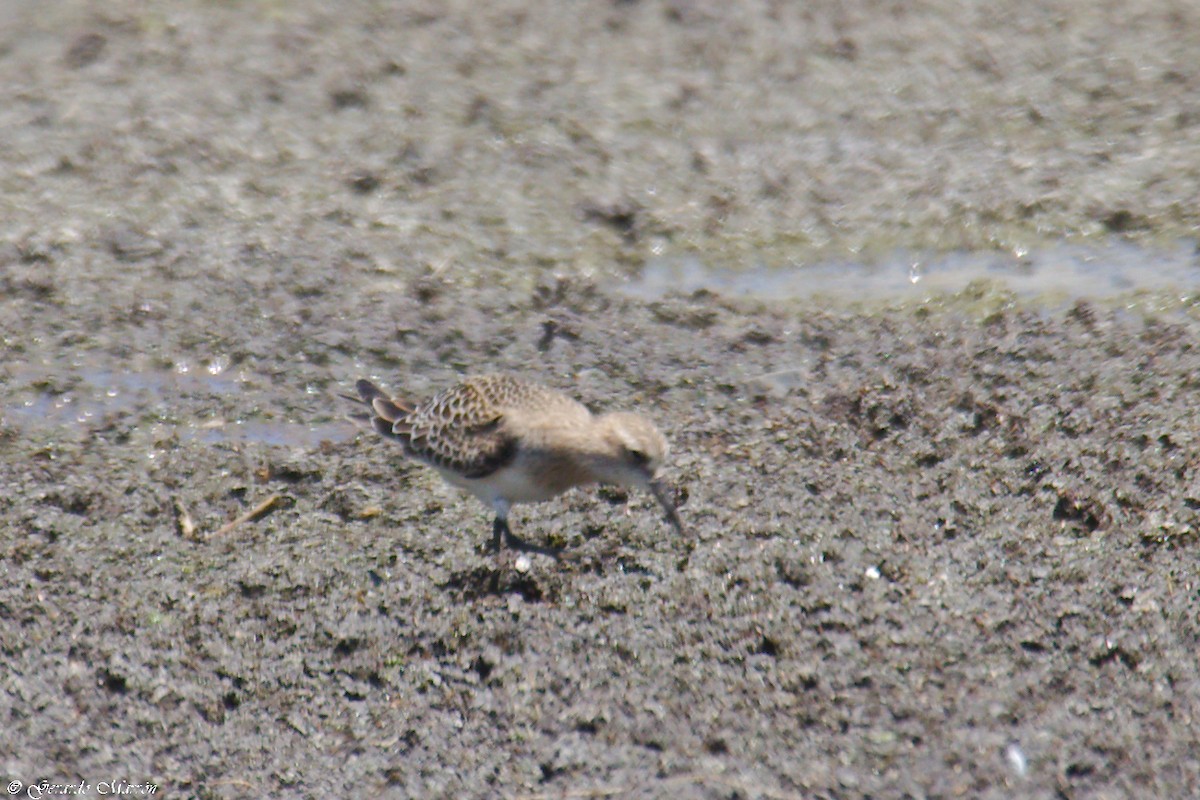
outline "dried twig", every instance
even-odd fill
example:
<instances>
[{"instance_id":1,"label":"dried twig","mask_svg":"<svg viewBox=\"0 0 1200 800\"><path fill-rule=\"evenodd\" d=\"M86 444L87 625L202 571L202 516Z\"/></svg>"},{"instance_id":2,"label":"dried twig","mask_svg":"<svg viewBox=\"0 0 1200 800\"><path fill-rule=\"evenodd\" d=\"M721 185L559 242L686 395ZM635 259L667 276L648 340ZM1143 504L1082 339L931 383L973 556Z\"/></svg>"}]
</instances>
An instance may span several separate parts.
<instances>
[{"instance_id":1,"label":"dried twig","mask_svg":"<svg viewBox=\"0 0 1200 800\"><path fill-rule=\"evenodd\" d=\"M218 529L213 535L218 536L225 535L246 522L255 521L263 516L271 510L279 503L281 496L277 494L273 494L260 503Z\"/></svg>"}]
</instances>

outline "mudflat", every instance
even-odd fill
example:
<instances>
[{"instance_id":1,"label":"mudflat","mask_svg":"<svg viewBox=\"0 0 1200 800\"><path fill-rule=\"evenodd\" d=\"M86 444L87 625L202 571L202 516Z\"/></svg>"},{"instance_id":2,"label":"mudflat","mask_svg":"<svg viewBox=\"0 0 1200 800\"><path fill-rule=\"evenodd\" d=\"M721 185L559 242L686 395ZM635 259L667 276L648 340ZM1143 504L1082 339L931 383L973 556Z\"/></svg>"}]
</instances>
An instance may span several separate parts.
<instances>
[{"instance_id":1,"label":"mudflat","mask_svg":"<svg viewBox=\"0 0 1200 800\"><path fill-rule=\"evenodd\" d=\"M0 773L21 797L65 786L191 797L1187 798L1200 795L1200 461L1196 418L1200 325L1189 288L1149 301L1039 303L990 286L919 302L837 305L741 298L701 289L645 297L622 288L658 259L693 258L720 268L800 269L826 259L869 261L899 250L1020 252L1114 235L1147 247L1197 236L1200 171L1200 10L1185 4L733 4L700 2L522 3L5 3L0 19L0 697ZM365 376L418 400L470 372L511 371L557 387L598 410L637 409L665 430L686 534L672 530L651 497L599 489L514 511L514 528L528 539L564 548L561 559L489 554L490 514L375 437L357 436L337 395Z\"/></svg>"}]
</instances>

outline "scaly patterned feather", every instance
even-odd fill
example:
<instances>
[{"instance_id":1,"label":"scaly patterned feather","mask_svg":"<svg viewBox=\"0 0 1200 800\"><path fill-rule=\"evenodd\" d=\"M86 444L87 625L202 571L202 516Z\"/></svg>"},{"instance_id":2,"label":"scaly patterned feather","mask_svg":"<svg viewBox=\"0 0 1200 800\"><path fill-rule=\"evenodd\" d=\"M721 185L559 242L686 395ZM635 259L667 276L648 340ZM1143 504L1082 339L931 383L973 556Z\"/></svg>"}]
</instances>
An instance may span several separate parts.
<instances>
[{"instance_id":1,"label":"scaly patterned feather","mask_svg":"<svg viewBox=\"0 0 1200 800\"><path fill-rule=\"evenodd\" d=\"M566 398L541 386L503 375L488 375L469 378L438 393L428 401L413 408L408 404L387 397L383 391L368 381L359 381L357 388L364 404L373 412L371 421L376 430L388 437L402 442L408 455L433 466L453 471L468 479L484 478L511 462L516 452L516 440L503 429L503 412L506 407L525 405L542 405L548 407L563 403Z\"/></svg>"}]
</instances>

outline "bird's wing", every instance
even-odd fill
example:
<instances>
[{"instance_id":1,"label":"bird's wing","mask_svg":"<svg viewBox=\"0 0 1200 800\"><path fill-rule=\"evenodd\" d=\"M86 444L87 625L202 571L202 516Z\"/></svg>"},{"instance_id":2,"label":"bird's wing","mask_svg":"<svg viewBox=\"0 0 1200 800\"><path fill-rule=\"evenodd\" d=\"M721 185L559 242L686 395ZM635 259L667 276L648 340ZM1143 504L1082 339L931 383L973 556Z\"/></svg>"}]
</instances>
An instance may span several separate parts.
<instances>
[{"instance_id":1,"label":"bird's wing","mask_svg":"<svg viewBox=\"0 0 1200 800\"><path fill-rule=\"evenodd\" d=\"M467 380L438 394L403 419L408 427L406 449L412 456L438 467L456 472L467 478L484 478L510 463L516 455L518 441L506 429L504 424L505 388L504 383L492 378L478 378Z\"/></svg>"}]
</instances>

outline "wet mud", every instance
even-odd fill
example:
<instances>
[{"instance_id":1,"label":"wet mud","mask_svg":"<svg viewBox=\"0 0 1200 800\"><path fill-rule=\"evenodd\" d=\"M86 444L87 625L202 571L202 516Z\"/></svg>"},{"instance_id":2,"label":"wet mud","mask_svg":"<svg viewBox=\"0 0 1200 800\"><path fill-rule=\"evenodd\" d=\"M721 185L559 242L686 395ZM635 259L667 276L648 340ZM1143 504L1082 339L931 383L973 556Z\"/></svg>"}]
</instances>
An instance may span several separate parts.
<instances>
[{"instance_id":1,"label":"wet mud","mask_svg":"<svg viewBox=\"0 0 1200 800\"><path fill-rule=\"evenodd\" d=\"M1196 231L1197 16L1188 6L998 5L726 4L650 2L559 4L232 4L6 4L0 39L0 118L4 132L0 241L0 715L0 772L7 781L154 784L163 797L1186 798L1200 793L1200 460L1196 419L1200 323L1185 285L1169 306L1082 299L1048 305L985 285L934 300L849 307L665 286L648 296L626 290L655 258L700 256L719 269L856 257L903 248L1003 250L1106 233L1149 247ZM419 398L472 371L514 371L566 390L595 409L635 408L655 419L673 444L668 470L688 530L676 534L651 497L593 489L513 511L516 533L564 549L562 559L493 557L488 512L343 419L343 394L362 376Z\"/></svg>"}]
</instances>

